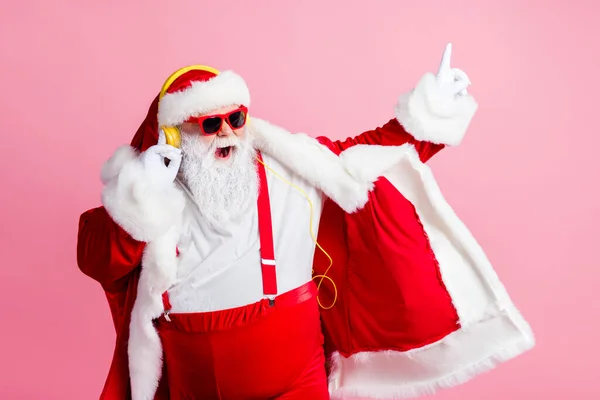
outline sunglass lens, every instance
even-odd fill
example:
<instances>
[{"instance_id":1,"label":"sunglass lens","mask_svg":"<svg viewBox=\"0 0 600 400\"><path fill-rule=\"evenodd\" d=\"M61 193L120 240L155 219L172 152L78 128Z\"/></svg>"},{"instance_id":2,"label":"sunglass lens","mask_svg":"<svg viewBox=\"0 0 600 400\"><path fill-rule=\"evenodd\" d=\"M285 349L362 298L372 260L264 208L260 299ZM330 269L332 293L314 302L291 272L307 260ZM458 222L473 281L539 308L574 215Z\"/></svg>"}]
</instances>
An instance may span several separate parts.
<instances>
[{"instance_id":1,"label":"sunglass lens","mask_svg":"<svg viewBox=\"0 0 600 400\"><path fill-rule=\"evenodd\" d=\"M229 116L229 120L233 128L238 129L236 128L241 128L244 124L246 120L246 113L243 111L238 111L234 113L233 113Z\"/></svg>"},{"instance_id":2,"label":"sunglass lens","mask_svg":"<svg viewBox=\"0 0 600 400\"><path fill-rule=\"evenodd\" d=\"M213 118L208 118L203 121L202 124L203 129L205 134L213 134L219 131L222 123L222 119L219 117L211 117Z\"/></svg>"}]
</instances>

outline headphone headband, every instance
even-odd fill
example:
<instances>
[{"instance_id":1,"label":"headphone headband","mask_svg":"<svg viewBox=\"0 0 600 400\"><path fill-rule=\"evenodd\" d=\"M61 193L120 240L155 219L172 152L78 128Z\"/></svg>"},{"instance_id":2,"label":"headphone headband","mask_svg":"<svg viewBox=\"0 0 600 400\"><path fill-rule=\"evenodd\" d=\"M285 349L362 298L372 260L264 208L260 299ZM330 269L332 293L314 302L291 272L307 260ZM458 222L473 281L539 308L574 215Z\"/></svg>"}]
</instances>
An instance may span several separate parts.
<instances>
[{"instance_id":1,"label":"headphone headband","mask_svg":"<svg viewBox=\"0 0 600 400\"><path fill-rule=\"evenodd\" d=\"M210 72L216 74L214 75L219 75L221 72L216 69L208 66L202 65L194 65L190 66L184 67L176 71L169 76L163 85L159 96L159 100L162 99L173 82L182 75L192 70L198 70Z\"/></svg>"},{"instance_id":2,"label":"headphone headband","mask_svg":"<svg viewBox=\"0 0 600 400\"><path fill-rule=\"evenodd\" d=\"M203 65L192 65L190 66L184 67L176 71L170 75L162 86L159 96L159 103L167 92L169 88L177 78L190 71L195 70L206 71L218 75L221 73L217 69ZM181 139L179 129L173 126L160 127L164 132L167 143L168 144L178 148L180 147Z\"/></svg>"}]
</instances>

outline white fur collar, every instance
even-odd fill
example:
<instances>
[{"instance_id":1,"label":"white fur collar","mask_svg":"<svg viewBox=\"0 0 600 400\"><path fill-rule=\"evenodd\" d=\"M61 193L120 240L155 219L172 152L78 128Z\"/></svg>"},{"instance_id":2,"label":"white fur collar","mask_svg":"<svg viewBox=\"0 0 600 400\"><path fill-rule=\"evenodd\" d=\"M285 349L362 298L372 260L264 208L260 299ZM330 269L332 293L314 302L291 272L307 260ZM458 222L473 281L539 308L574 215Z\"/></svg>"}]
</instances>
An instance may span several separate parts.
<instances>
[{"instance_id":1,"label":"white fur collar","mask_svg":"<svg viewBox=\"0 0 600 400\"><path fill-rule=\"evenodd\" d=\"M261 119L253 118L249 127L254 138L256 148L262 152L274 158L316 187L348 213L352 213L363 207L368 200L369 193L373 188L375 181L401 159L408 145L400 146L356 145L344 151L338 156L326 146L321 144L318 140L303 133L293 134L286 130Z\"/></svg>"}]
</instances>

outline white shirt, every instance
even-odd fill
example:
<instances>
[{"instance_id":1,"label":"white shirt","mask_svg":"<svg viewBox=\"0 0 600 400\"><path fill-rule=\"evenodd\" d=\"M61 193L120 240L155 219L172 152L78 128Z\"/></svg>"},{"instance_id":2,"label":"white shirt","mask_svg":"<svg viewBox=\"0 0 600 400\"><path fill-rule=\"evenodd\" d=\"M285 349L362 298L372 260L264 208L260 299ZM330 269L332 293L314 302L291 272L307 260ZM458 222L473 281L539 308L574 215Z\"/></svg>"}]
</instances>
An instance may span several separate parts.
<instances>
[{"instance_id":1,"label":"white shirt","mask_svg":"<svg viewBox=\"0 0 600 400\"><path fill-rule=\"evenodd\" d=\"M264 297L262 283L260 245L258 229L258 211L256 205L250 208L243 220L235 225L214 228L206 223L188 191L184 190L187 200L185 208L182 233L178 241L179 257L177 284L168 291L173 312L203 312L220 310L242 306L260 301ZM315 244L310 232L310 204L304 195L266 169L272 217L273 236L275 252L278 294L297 288L311 280ZM271 157L263 154L263 161L282 178L302 189L313 204L312 224L313 234L316 239L324 198L320 191Z\"/></svg>"}]
</instances>

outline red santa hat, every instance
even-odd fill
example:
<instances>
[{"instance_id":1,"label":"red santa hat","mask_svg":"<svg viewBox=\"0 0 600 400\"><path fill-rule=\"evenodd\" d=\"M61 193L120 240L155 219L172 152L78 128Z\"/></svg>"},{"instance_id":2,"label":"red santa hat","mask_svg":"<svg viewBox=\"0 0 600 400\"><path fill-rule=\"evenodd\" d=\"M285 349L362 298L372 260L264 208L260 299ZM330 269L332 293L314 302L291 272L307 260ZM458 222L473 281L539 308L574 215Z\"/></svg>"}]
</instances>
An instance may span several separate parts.
<instances>
[{"instance_id":1,"label":"red santa hat","mask_svg":"<svg viewBox=\"0 0 600 400\"><path fill-rule=\"evenodd\" d=\"M140 151L144 151L149 147L157 143L159 127L170 126L177 126L192 116L208 112L222 107L234 105L243 105L247 107L250 105L250 94L247 86L242 77L232 71L225 71L221 72L211 67L199 65L195 65L182 68L172 74L165 82L160 92L153 101L145 118L131 142L131 146Z\"/></svg>"}]
</instances>

